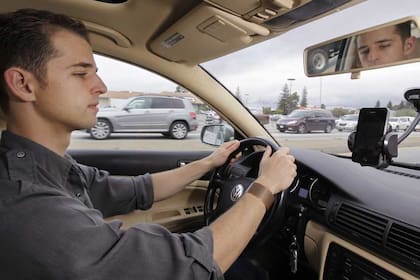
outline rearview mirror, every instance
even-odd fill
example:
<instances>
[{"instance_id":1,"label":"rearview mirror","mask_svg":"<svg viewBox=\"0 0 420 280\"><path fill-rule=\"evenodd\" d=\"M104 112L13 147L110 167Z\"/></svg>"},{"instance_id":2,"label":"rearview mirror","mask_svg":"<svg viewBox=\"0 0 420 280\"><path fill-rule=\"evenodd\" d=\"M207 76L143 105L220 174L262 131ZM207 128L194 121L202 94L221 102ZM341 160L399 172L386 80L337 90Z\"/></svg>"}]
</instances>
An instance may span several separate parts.
<instances>
[{"instance_id":1,"label":"rearview mirror","mask_svg":"<svg viewBox=\"0 0 420 280\"><path fill-rule=\"evenodd\" d=\"M392 22L357 32L319 44L306 48L304 54L306 76L318 76L352 72L355 73L365 70L378 68L420 61L420 31L414 18L406 19Z\"/></svg>"}]
</instances>

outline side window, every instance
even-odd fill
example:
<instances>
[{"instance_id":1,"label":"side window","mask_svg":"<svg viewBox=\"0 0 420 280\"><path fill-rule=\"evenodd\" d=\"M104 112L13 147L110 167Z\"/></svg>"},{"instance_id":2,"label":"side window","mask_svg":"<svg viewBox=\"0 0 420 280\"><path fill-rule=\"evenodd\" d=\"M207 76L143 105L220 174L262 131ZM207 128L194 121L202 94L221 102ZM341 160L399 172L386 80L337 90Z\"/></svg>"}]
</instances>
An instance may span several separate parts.
<instances>
[{"instance_id":1,"label":"side window","mask_svg":"<svg viewBox=\"0 0 420 280\"><path fill-rule=\"evenodd\" d=\"M152 107L150 108L163 109L167 109L171 108L176 109L180 109L185 107L182 101L182 100L174 98L165 98L157 97L152 99Z\"/></svg>"},{"instance_id":2,"label":"side window","mask_svg":"<svg viewBox=\"0 0 420 280\"><path fill-rule=\"evenodd\" d=\"M99 96L99 110L97 114L97 125L91 129L74 131L69 149L101 149L118 150L127 149L150 150L195 150L199 151L216 149L215 147L201 143L200 135L201 130L208 122L207 114L211 108L193 93L159 75L121 61L104 57L99 55L95 55L95 61L98 67L98 74L107 86L109 91ZM164 108L181 109L176 111L148 110L135 110L133 109ZM116 73L124 73L124 75L116 75Z\"/></svg>"},{"instance_id":3,"label":"side window","mask_svg":"<svg viewBox=\"0 0 420 280\"><path fill-rule=\"evenodd\" d=\"M127 107L130 109L146 109L151 108L151 99L149 98L137 98L135 99L129 103Z\"/></svg>"}]
</instances>

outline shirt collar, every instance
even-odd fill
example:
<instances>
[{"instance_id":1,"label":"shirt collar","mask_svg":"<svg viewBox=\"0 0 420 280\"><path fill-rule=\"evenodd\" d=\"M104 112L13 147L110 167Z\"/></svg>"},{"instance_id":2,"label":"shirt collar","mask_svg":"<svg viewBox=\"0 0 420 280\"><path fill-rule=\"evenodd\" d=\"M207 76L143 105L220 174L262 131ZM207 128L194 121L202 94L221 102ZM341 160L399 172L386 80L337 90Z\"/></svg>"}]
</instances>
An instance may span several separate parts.
<instances>
[{"instance_id":1,"label":"shirt collar","mask_svg":"<svg viewBox=\"0 0 420 280\"><path fill-rule=\"evenodd\" d=\"M9 164L18 165L35 165L37 166L28 166L28 168L19 167L14 170L22 170L21 174L14 174L18 177L28 178L28 176L35 176L28 174L23 174L25 169L29 172L29 170L33 170L35 167L43 169L49 172L59 184L64 184L67 180L69 172L72 166L77 163L67 154L63 157L43 146L24 137L15 134L9 131L5 130L2 134L0 142L1 146L9 150L8 155Z\"/></svg>"}]
</instances>

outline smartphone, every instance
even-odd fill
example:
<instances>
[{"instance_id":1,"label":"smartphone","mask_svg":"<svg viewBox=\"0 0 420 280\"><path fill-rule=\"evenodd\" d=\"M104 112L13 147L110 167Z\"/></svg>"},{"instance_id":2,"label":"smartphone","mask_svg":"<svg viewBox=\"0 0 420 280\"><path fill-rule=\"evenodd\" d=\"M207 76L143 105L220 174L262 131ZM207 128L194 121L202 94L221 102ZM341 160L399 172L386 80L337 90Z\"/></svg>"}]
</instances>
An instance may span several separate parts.
<instances>
[{"instance_id":1,"label":"smartphone","mask_svg":"<svg viewBox=\"0 0 420 280\"><path fill-rule=\"evenodd\" d=\"M389 110L386 108L362 108L359 113L357 128L356 130L352 155L352 159L354 162L358 162L362 165L378 166L380 164L383 157L383 137L387 131L388 126Z\"/></svg>"}]
</instances>

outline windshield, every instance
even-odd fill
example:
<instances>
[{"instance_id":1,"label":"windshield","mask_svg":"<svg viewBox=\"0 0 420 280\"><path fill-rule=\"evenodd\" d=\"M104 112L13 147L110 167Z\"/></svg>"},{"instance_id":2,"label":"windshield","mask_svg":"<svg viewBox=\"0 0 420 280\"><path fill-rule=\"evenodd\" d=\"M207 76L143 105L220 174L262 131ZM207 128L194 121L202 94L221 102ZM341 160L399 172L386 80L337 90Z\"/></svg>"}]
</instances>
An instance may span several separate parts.
<instances>
[{"instance_id":1,"label":"windshield","mask_svg":"<svg viewBox=\"0 0 420 280\"><path fill-rule=\"evenodd\" d=\"M312 149L340 155L350 155L347 145L347 140L352 128L346 126L338 129L338 119L357 120L359 109L365 107L388 107L391 117L407 116L414 117L417 111L402 97L406 89L420 86L420 63L415 63L360 72L360 79L351 79L350 74L345 74L316 77L307 77L304 72L303 61L304 48L346 34L408 16L420 16L420 6L418 2L405 0L399 2L378 0L370 0L295 29L272 39L237 52L202 64L202 66L235 95L247 108L261 108L261 110L274 116L290 114L294 109L325 109L331 112L335 119L327 125L318 127L314 124L278 124L278 117L271 118L270 123L265 125L267 129L279 143L292 147ZM420 163L420 132L414 132L399 145L399 157L395 160L413 163ZM301 116L305 111L295 111L290 116ZM405 128L398 127L396 132L400 135L404 132Z\"/></svg>"},{"instance_id":2,"label":"windshield","mask_svg":"<svg viewBox=\"0 0 420 280\"><path fill-rule=\"evenodd\" d=\"M294 111L288 115L288 117L293 118L299 118L306 117L310 116L311 113L308 111L296 110Z\"/></svg>"}]
</instances>

